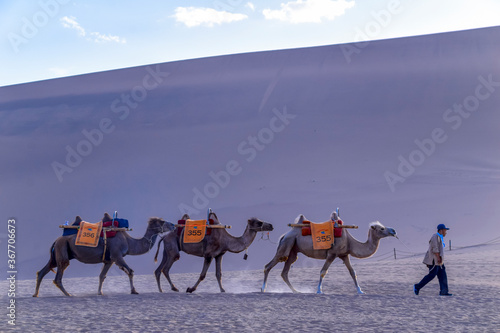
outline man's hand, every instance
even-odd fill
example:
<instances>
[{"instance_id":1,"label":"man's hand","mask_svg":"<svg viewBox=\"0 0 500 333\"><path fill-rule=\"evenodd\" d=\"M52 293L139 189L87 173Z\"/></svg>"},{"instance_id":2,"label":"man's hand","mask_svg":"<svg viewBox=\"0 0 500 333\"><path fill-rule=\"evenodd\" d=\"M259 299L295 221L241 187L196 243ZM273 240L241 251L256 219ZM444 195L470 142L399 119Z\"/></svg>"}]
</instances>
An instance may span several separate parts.
<instances>
[{"instance_id":1,"label":"man's hand","mask_svg":"<svg viewBox=\"0 0 500 333\"><path fill-rule=\"evenodd\" d=\"M442 259L439 253L435 253L436 256L438 260L437 264L440 265L444 264L443 263Z\"/></svg>"}]
</instances>

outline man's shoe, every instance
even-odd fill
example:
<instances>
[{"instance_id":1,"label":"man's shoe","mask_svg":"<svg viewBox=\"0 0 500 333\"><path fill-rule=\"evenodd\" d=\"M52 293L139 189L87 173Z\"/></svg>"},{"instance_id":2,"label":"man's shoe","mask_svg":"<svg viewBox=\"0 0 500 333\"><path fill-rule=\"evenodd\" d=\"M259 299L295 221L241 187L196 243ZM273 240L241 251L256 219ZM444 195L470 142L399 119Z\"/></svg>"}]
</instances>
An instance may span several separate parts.
<instances>
[{"instance_id":1,"label":"man's shoe","mask_svg":"<svg viewBox=\"0 0 500 333\"><path fill-rule=\"evenodd\" d=\"M449 293L443 293L445 294L440 294L440 296L453 296L453 294Z\"/></svg>"},{"instance_id":2,"label":"man's shoe","mask_svg":"<svg viewBox=\"0 0 500 333\"><path fill-rule=\"evenodd\" d=\"M418 295L419 293L419 288L418 290L415 283L413 286L413 291L415 295Z\"/></svg>"}]
</instances>

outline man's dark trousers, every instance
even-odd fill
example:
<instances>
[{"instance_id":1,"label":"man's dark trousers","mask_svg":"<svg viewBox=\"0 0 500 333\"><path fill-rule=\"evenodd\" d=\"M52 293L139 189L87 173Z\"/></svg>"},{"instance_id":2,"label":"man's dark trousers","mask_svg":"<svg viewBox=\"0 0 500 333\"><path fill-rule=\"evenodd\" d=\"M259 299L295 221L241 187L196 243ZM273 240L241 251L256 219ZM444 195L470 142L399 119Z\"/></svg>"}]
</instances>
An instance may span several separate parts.
<instances>
[{"instance_id":1,"label":"man's dark trousers","mask_svg":"<svg viewBox=\"0 0 500 333\"><path fill-rule=\"evenodd\" d=\"M439 281L440 289L440 294L447 294L448 292L448 287L446 270L444 264L440 266L438 265L426 265L429 269L429 273L417 284L416 285L417 290L419 290L432 280L437 276Z\"/></svg>"}]
</instances>

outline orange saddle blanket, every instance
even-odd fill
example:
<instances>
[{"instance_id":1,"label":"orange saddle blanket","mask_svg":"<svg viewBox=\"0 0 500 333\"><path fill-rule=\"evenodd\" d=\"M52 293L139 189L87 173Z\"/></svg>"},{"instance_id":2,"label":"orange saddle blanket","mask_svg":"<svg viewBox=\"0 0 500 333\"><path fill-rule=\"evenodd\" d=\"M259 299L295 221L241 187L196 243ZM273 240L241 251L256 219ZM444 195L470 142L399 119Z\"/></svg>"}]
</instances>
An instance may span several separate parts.
<instances>
[{"instance_id":1,"label":"orange saddle blanket","mask_svg":"<svg viewBox=\"0 0 500 333\"><path fill-rule=\"evenodd\" d=\"M310 223L311 234L313 243L313 248L316 250L329 249L332 247L334 239L333 234L333 225L329 220L328 222L318 223Z\"/></svg>"},{"instance_id":2,"label":"orange saddle blanket","mask_svg":"<svg viewBox=\"0 0 500 333\"><path fill-rule=\"evenodd\" d=\"M205 237L206 225L206 220L186 220L185 223L183 241L185 243L198 243L202 241Z\"/></svg>"},{"instance_id":3,"label":"orange saddle blanket","mask_svg":"<svg viewBox=\"0 0 500 333\"><path fill-rule=\"evenodd\" d=\"M183 227L179 227L178 229L177 227L177 233L178 237L180 237L184 228ZM206 236L211 235L211 228L206 228L206 232L205 234ZM186 224L186 220L178 220L178 224L180 225L184 225ZM215 223L216 222L212 219L210 219L209 222L210 225L214 225Z\"/></svg>"},{"instance_id":4,"label":"orange saddle blanket","mask_svg":"<svg viewBox=\"0 0 500 333\"><path fill-rule=\"evenodd\" d=\"M96 247L98 244L102 227L102 221L97 223L91 223L82 221L79 228L75 242L75 246L76 245L91 247Z\"/></svg>"}]
</instances>

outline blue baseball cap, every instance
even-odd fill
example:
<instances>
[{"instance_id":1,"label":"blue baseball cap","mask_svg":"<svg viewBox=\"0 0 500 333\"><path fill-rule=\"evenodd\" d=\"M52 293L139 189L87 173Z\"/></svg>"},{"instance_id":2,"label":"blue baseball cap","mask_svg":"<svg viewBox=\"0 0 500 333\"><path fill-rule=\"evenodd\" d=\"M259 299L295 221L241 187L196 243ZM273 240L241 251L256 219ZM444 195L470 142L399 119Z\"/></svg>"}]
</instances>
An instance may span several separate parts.
<instances>
[{"instance_id":1,"label":"blue baseball cap","mask_svg":"<svg viewBox=\"0 0 500 333\"><path fill-rule=\"evenodd\" d=\"M437 226L437 230L439 231L445 229L445 230L449 230L449 228L447 228L444 224L440 224Z\"/></svg>"}]
</instances>

